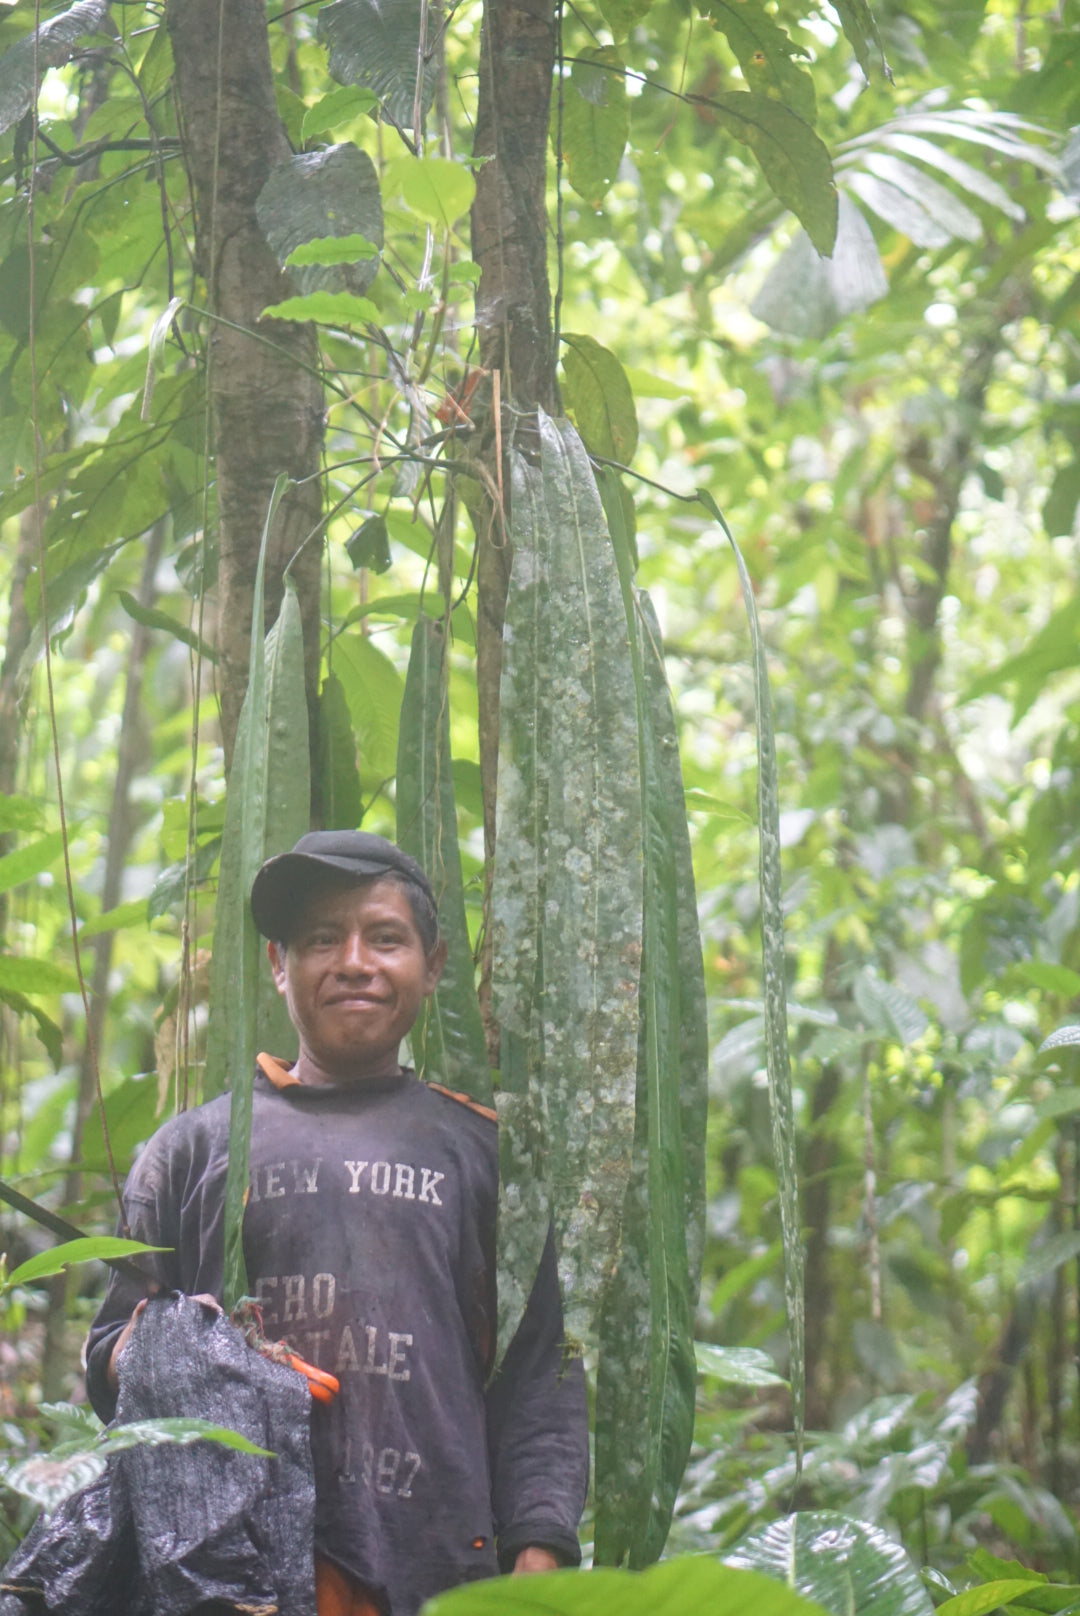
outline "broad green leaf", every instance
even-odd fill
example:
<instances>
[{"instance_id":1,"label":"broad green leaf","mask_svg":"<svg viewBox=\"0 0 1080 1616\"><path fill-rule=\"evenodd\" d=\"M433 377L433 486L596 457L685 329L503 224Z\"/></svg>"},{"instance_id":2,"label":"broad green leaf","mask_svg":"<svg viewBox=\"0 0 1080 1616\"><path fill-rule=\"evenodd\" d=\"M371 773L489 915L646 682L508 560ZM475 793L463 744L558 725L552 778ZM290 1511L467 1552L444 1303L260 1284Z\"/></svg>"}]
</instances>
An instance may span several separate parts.
<instances>
[{"instance_id":1,"label":"broad green leaf","mask_svg":"<svg viewBox=\"0 0 1080 1616\"><path fill-rule=\"evenodd\" d=\"M1017 1286L1032 1285L1040 1282L1064 1264L1080 1256L1080 1231L1075 1230L1053 1236L1029 1256L1017 1275Z\"/></svg>"},{"instance_id":2,"label":"broad green leaf","mask_svg":"<svg viewBox=\"0 0 1080 1616\"><path fill-rule=\"evenodd\" d=\"M0 794L0 833L21 832L34 832L41 830L43 815L41 805L27 798L8 794Z\"/></svg>"},{"instance_id":3,"label":"broad green leaf","mask_svg":"<svg viewBox=\"0 0 1080 1616\"><path fill-rule=\"evenodd\" d=\"M285 299L280 303L268 306L261 311L260 319L277 319L302 322L309 321L348 329L370 323L377 323L380 317L378 309L370 299L343 292L335 293L321 291Z\"/></svg>"},{"instance_id":4,"label":"broad green leaf","mask_svg":"<svg viewBox=\"0 0 1080 1616\"><path fill-rule=\"evenodd\" d=\"M817 1602L835 1616L916 1616L932 1616L933 1604L901 1545L892 1540L881 1528L830 1510L791 1515L749 1533L726 1557L728 1564L764 1571Z\"/></svg>"},{"instance_id":5,"label":"broad green leaf","mask_svg":"<svg viewBox=\"0 0 1080 1616\"><path fill-rule=\"evenodd\" d=\"M610 1569L568 1571L474 1582L437 1597L423 1607L423 1616L822 1616L822 1607L768 1577L726 1566L709 1556L683 1556L639 1573Z\"/></svg>"},{"instance_id":6,"label":"broad green leaf","mask_svg":"<svg viewBox=\"0 0 1080 1616\"><path fill-rule=\"evenodd\" d=\"M750 306L753 315L778 331L804 338L821 340L842 320L865 309L888 293L888 281L870 228L859 209L841 189L839 196L836 240L831 258L822 258L804 231L800 231L772 268Z\"/></svg>"},{"instance_id":7,"label":"broad green leaf","mask_svg":"<svg viewBox=\"0 0 1080 1616\"><path fill-rule=\"evenodd\" d=\"M1044 503L1042 514L1044 529L1049 537L1071 535L1075 526L1077 507L1080 502L1080 460L1075 460L1056 471L1051 489Z\"/></svg>"},{"instance_id":8,"label":"broad green leaf","mask_svg":"<svg viewBox=\"0 0 1080 1616\"><path fill-rule=\"evenodd\" d=\"M108 1093L104 1101L105 1120L114 1157L121 1161L131 1160L137 1147L149 1140L158 1125L158 1080L156 1071L127 1077ZM102 1124L100 1107L95 1107L87 1121L83 1135L80 1165L87 1171L108 1173L108 1158Z\"/></svg>"},{"instance_id":9,"label":"broad green leaf","mask_svg":"<svg viewBox=\"0 0 1080 1616\"><path fill-rule=\"evenodd\" d=\"M709 99L709 106L724 127L752 150L773 193L798 218L819 253L830 255L836 238L838 201L828 149L810 126L789 108L768 96L754 93L726 92Z\"/></svg>"},{"instance_id":10,"label":"broad green leaf","mask_svg":"<svg viewBox=\"0 0 1080 1616\"><path fill-rule=\"evenodd\" d=\"M378 105L378 99L374 92L355 86L346 86L330 92L308 109L302 124L302 137L305 144L316 136L326 133L371 111Z\"/></svg>"},{"instance_id":11,"label":"broad green leaf","mask_svg":"<svg viewBox=\"0 0 1080 1616\"><path fill-rule=\"evenodd\" d=\"M445 158L405 155L388 166L386 181L388 188L399 192L412 212L431 225L447 231L470 209L475 193L475 181L471 172L461 164Z\"/></svg>"},{"instance_id":12,"label":"broad green leaf","mask_svg":"<svg viewBox=\"0 0 1080 1616\"><path fill-rule=\"evenodd\" d=\"M50 960L0 953L0 990L9 990L30 995L49 995L79 991L79 982L75 972Z\"/></svg>"},{"instance_id":13,"label":"broad green leaf","mask_svg":"<svg viewBox=\"0 0 1080 1616\"><path fill-rule=\"evenodd\" d=\"M147 1420L109 1427L97 1435L61 1443L50 1451L25 1458L0 1460L0 1484L42 1508L46 1514L104 1473L109 1454L144 1445L181 1444L207 1440L245 1454L273 1457L239 1433L196 1417Z\"/></svg>"},{"instance_id":14,"label":"broad green leaf","mask_svg":"<svg viewBox=\"0 0 1080 1616\"><path fill-rule=\"evenodd\" d=\"M568 333L563 339L567 351L563 359L563 394L565 402L590 453L629 465L637 446L638 424L633 394L620 362L613 353L590 336Z\"/></svg>"},{"instance_id":15,"label":"broad green leaf","mask_svg":"<svg viewBox=\"0 0 1080 1616\"><path fill-rule=\"evenodd\" d=\"M658 375L635 366L624 366L623 371L636 398L660 398L670 400L680 399L692 396L691 386L684 386L666 377Z\"/></svg>"},{"instance_id":16,"label":"broad green leaf","mask_svg":"<svg viewBox=\"0 0 1080 1616\"><path fill-rule=\"evenodd\" d=\"M600 11L611 30L614 38L617 43L625 39L638 22L642 21L652 7L652 0L598 0Z\"/></svg>"},{"instance_id":17,"label":"broad green leaf","mask_svg":"<svg viewBox=\"0 0 1080 1616\"><path fill-rule=\"evenodd\" d=\"M835 0L834 8L839 16L844 32L854 49L858 62L868 79L870 75L872 50L880 59L880 65L886 77L891 78L878 28L868 0Z\"/></svg>"},{"instance_id":18,"label":"broad green leaf","mask_svg":"<svg viewBox=\"0 0 1080 1616\"><path fill-rule=\"evenodd\" d=\"M401 128L413 128L421 42L420 35L422 11L420 0L339 0L318 12L317 37L329 49L329 72L339 83L364 87L374 92L388 117ZM431 48L425 52L420 117L425 118L434 98L437 53ZM429 20L428 46L433 44L432 25Z\"/></svg>"},{"instance_id":19,"label":"broad green leaf","mask_svg":"<svg viewBox=\"0 0 1080 1616\"><path fill-rule=\"evenodd\" d=\"M1036 1120L1040 1121L1074 1115L1080 1110L1080 1087L1067 1087L1056 1091L1038 1105L1035 1110Z\"/></svg>"},{"instance_id":20,"label":"broad green leaf","mask_svg":"<svg viewBox=\"0 0 1080 1616\"><path fill-rule=\"evenodd\" d=\"M314 152L297 154L272 169L255 204L260 227L281 266L287 268L300 293L364 294L376 276L383 239L382 204L378 176L370 156L349 142ZM326 238L341 239L343 258L327 255ZM318 313L294 317L320 319ZM359 237L361 250L352 250Z\"/></svg>"},{"instance_id":21,"label":"broad green leaf","mask_svg":"<svg viewBox=\"0 0 1080 1616\"><path fill-rule=\"evenodd\" d=\"M210 875L221 849L221 838L216 836L200 842L192 859L184 858L160 871L146 900L144 918L148 923L183 902L189 882L196 888L204 884Z\"/></svg>"},{"instance_id":22,"label":"broad green leaf","mask_svg":"<svg viewBox=\"0 0 1080 1616\"><path fill-rule=\"evenodd\" d=\"M132 1240L109 1236L99 1236L71 1240L39 1254L20 1265L7 1276L5 1289L28 1284L63 1272L70 1266L88 1262L112 1259L171 1249L172 1248L151 1246Z\"/></svg>"},{"instance_id":23,"label":"broad green leaf","mask_svg":"<svg viewBox=\"0 0 1080 1616\"><path fill-rule=\"evenodd\" d=\"M562 139L567 178L575 191L593 208L598 210L616 176L629 135L630 111L625 88L623 60L614 46L590 51L574 62L563 92ZM552 140L558 140L557 105L552 97Z\"/></svg>"},{"instance_id":24,"label":"broad green leaf","mask_svg":"<svg viewBox=\"0 0 1080 1616\"><path fill-rule=\"evenodd\" d=\"M161 609L144 606L126 590L119 590L117 597L127 615L145 627L162 630L193 649L206 661L216 664L217 658L216 651L194 631L178 621Z\"/></svg>"},{"instance_id":25,"label":"broad green leaf","mask_svg":"<svg viewBox=\"0 0 1080 1616\"><path fill-rule=\"evenodd\" d=\"M1016 966L1016 975L1037 988L1068 998L1080 997L1080 973L1062 965L1043 961L1033 961Z\"/></svg>"},{"instance_id":26,"label":"broad green leaf","mask_svg":"<svg viewBox=\"0 0 1080 1616\"><path fill-rule=\"evenodd\" d=\"M379 574L388 570L392 562L386 518L382 513L375 513L366 519L346 542L346 550L355 569L366 567Z\"/></svg>"},{"instance_id":27,"label":"broad green leaf","mask_svg":"<svg viewBox=\"0 0 1080 1616\"><path fill-rule=\"evenodd\" d=\"M42 22L37 30L37 65L39 81L48 69L61 66L69 60L76 45L83 39L98 32L108 13L108 0L78 0L69 9ZM35 99L34 67L35 53L34 35L32 30L6 51L0 59L0 134L16 123L33 107Z\"/></svg>"},{"instance_id":28,"label":"broad green leaf","mask_svg":"<svg viewBox=\"0 0 1080 1616\"><path fill-rule=\"evenodd\" d=\"M868 969L863 969L855 979L853 991L856 1005L868 1031L883 1037L895 1039L906 1047L923 1036L929 1024L925 1014L911 997L893 983L884 981Z\"/></svg>"},{"instance_id":29,"label":"broad green leaf","mask_svg":"<svg viewBox=\"0 0 1080 1616\"><path fill-rule=\"evenodd\" d=\"M323 829L354 829L359 826L363 815L362 791L356 760L356 744L344 691L337 677L330 673L322 683L319 708L319 747L320 795Z\"/></svg>"},{"instance_id":30,"label":"broad green leaf","mask_svg":"<svg viewBox=\"0 0 1080 1616\"><path fill-rule=\"evenodd\" d=\"M466 920L450 747L448 670L443 625L423 615L414 628L400 717L396 788L397 842L423 866L435 893L442 935L447 945L447 960L439 986L425 1004L411 1037L420 1076L436 1081L487 1106L492 1106L492 1085L475 984L475 973Z\"/></svg>"},{"instance_id":31,"label":"broad green leaf","mask_svg":"<svg viewBox=\"0 0 1080 1616\"><path fill-rule=\"evenodd\" d=\"M301 268L313 265L328 266L353 263L378 256L378 248L360 234L353 233L348 235L320 237L301 243L289 253L285 264L286 268Z\"/></svg>"},{"instance_id":32,"label":"broad green leaf","mask_svg":"<svg viewBox=\"0 0 1080 1616\"><path fill-rule=\"evenodd\" d=\"M704 1150L706 1107L706 1008L700 945L676 727L667 685L658 626L647 596L633 591L631 552L615 472L605 471L600 479L627 617L637 702L644 838L644 912L634 1150L618 1266L603 1309L597 1393L597 1488L596 1553L598 1561L640 1568L660 1557L692 1438L696 1378L692 1318L698 1290L704 1232Z\"/></svg>"},{"instance_id":33,"label":"broad green leaf","mask_svg":"<svg viewBox=\"0 0 1080 1616\"><path fill-rule=\"evenodd\" d=\"M812 76L793 59L805 53L795 46L788 35L766 12L757 0L699 0L701 10L726 37L750 89L780 100L810 125L816 121L816 97Z\"/></svg>"},{"instance_id":34,"label":"broad green leaf","mask_svg":"<svg viewBox=\"0 0 1080 1616\"><path fill-rule=\"evenodd\" d=\"M399 715L404 687L402 677L390 659L364 633L340 634L334 642L333 667L346 696L358 747L362 774L375 787L394 777L397 759Z\"/></svg>"},{"instance_id":35,"label":"broad green leaf","mask_svg":"<svg viewBox=\"0 0 1080 1616\"><path fill-rule=\"evenodd\" d=\"M720 1347L710 1343L694 1342L698 1374L733 1384L756 1387L788 1384L782 1377L777 1374L771 1360L766 1353L756 1349Z\"/></svg>"},{"instance_id":36,"label":"broad green leaf","mask_svg":"<svg viewBox=\"0 0 1080 1616\"><path fill-rule=\"evenodd\" d=\"M1080 1024L1070 1024L1059 1028L1045 1039L1039 1047L1038 1054L1041 1055L1059 1048L1080 1045Z\"/></svg>"},{"instance_id":37,"label":"broad green leaf","mask_svg":"<svg viewBox=\"0 0 1080 1616\"><path fill-rule=\"evenodd\" d=\"M785 1295L797 1474L801 1467L805 1393L804 1256L800 1232L794 1120L786 1011L784 921L780 848L778 775L766 652L758 618L753 586L741 553L717 504L708 491L698 488L698 498L725 533L734 554L751 636L757 733L760 864L759 869L765 1014L764 1019L774 1161L778 1180L785 1273Z\"/></svg>"},{"instance_id":38,"label":"broad green leaf","mask_svg":"<svg viewBox=\"0 0 1080 1616\"><path fill-rule=\"evenodd\" d=\"M0 857L0 893L7 892L32 879L50 868L62 854L64 842L62 832L53 832L12 852Z\"/></svg>"},{"instance_id":39,"label":"broad green leaf","mask_svg":"<svg viewBox=\"0 0 1080 1616\"><path fill-rule=\"evenodd\" d=\"M14 989L0 987L0 1001L20 1015L30 1015L37 1024L38 1035L48 1054L55 1070L59 1071L63 1061L63 1035L59 1026L37 1005L23 993Z\"/></svg>"},{"instance_id":40,"label":"broad green leaf","mask_svg":"<svg viewBox=\"0 0 1080 1616\"><path fill-rule=\"evenodd\" d=\"M985 1616L1003 1606L1008 1605L1041 1584L1040 1579L1003 1579L967 1590L945 1601L936 1610L946 1616Z\"/></svg>"},{"instance_id":41,"label":"broad green leaf","mask_svg":"<svg viewBox=\"0 0 1080 1616\"><path fill-rule=\"evenodd\" d=\"M150 44L143 57L138 70L138 78L142 93L151 102L165 87L173 76L174 64L167 24L164 17L154 31Z\"/></svg>"},{"instance_id":42,"label":"broad green leaf","mask_svg":"<svg viewBox=\"0 0 1080 1616\"><path fill-rule=\"evenodd\" d=\"M960 694L959 701L964 703L1012 684L1016 686L1013 702L1013 722L1017 722L1041 693L1046 682L1052 674L1080 664L1080 592L1047 620L1044 626L1025 649L975 680Z\"/></svg>"}]
</instances>

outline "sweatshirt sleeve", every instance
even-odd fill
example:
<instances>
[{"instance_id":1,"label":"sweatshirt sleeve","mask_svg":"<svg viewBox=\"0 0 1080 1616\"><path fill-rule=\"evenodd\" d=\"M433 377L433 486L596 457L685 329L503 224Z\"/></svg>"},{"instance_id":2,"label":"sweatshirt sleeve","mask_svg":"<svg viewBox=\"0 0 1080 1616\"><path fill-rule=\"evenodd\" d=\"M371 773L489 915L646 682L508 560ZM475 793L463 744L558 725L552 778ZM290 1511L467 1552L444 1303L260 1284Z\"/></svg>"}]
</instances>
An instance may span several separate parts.
<instances>
[{"instance_id":1,"label":"sweatshirt sleeve","mask_svg":"<svg viewBox=\"0 0 1080 1616\"><path fill-rule=\"evenodd\" d=\"M116 1271L111 1271L107 1291L89 1332L85 1346L87 1396L93 1408L105 1423L115 1416L117 1392L108 1382L108 1365L116 1341L138 1302L151 1293L149 1279L146 1288ZM153 1139L134 1165L123 1194L127 1229L119 1219L117 1233L150 1245L176 1248L179 1221L171 1214L167 1191L169 1177L158 1170L162 1164L146 1158L161 1154ZM179 1261L174 1248L138 1260L157 1276L160 1290L180 1289Z\"/></svg>"},{"instance_id":2,"label":"sweatshirt sleeve","mask_svg":"<svg viewBox=\"0 0 1080 1616\"><path fill-rule=\"evenodd\" d=\"M581 1562L577 1528L586 1498L589 1471L588 1418L584 1372L581 1360L564 1358L564 1333L553 1234L550 1230L537 1275L520 1327L488 1392L488 1434L498 1555L501 1571L512 1571L518 1552L529 1546L548 1548L567 1566Z\"/></svg>"}]
</instances>

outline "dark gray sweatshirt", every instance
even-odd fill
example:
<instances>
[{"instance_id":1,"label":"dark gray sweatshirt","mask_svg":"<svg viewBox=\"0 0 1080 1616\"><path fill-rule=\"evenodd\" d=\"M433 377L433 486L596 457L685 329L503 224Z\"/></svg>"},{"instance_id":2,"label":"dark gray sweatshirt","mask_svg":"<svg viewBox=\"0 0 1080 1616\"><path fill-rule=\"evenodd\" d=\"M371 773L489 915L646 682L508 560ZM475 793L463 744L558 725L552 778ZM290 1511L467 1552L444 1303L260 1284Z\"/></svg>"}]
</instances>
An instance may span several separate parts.
<instances>
[{"instance_id":1,"label":"dark gray sweatshirt","mask_svg":"<svg viewBox=\"0 0 1080 1616\"><path fill-rule=\"evenodd\" d=\"M496 1378L488 1385L496 1326L494 1238L498 1172L496 1124L489 1114L421 1082L411 1072L375 1083L316 1088L298 1085L264 1056L256 1079L244 1245L250 1291L261 1303L267 1337L285 1339L303 1357L340 1378L341 1394L331 1405L312 1405L311 1431L316 1481L316 1549L388 1600L393 1616L413 1616L425 1599L450 1586L512 1568L517 1551L530 1544L549 1547L571 1565L579 1559L576 1527L585 1501L588 1469L587 1414L581 1361L564 1362L562 1317L551 1239L520 1329ZM132 1237L174 1250L158 1260L163 1284L189 1294L221 1295L229 1100L226 1096L167 1122L138 1156L124 1194ZM140 1294L115 1274L87 1340L88 1392L98 1414L111 1419L116 1403L105 1376L114 1341Z\"/></svg>"}]
</instances>

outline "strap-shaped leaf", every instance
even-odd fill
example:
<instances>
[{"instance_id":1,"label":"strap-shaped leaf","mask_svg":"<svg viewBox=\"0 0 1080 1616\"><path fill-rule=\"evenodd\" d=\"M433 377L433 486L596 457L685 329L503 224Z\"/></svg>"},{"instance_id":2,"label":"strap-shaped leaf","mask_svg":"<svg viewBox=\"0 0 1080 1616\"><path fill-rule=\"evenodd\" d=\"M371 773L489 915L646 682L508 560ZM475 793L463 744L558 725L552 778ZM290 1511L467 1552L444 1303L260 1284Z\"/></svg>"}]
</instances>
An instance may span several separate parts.
<instances>
[{"instance_id":1,"label":"strap-shaped leaf","mask_svg":"<svg viewBox=\"0 0 1080 1616\"><path fill-rule=\"evenodd\" d=\"M254 876L265 858L288 848L308 827L310 784L301 625L295 587L288 577L278 622L264 645L264 580L267 539L288 479L282 474L275 484L264 529L255 583L248 685L239 721L225 814L210 983L210 1013L204 1093L209 1096L230 1088L232 1100L225 1198L225 1304L229 1310L247 1290L242 1243L243 1208L247 1188L255 1056L264 1032L269 1046L289 1056L279 1025L272 1023L268 964L247 902Z\"/></svg>"},{"instance_id":2,"label":"strap-shaped leaf","mask_svg":"<svg viewBox=\"0 0 1080 1616\"><path fill-rule=\"evenodd\" d=\"M859 63L865 75L870 76L872 50L880 57L881 67L886 77L892 78L884 53L882 41L870 7L866 0L835 0L835 7L845 34L854 48Z\"/></svg>"},{"instance_id":3,"label":"strap-shaped leaf","mask_svg":"<svg viewBox=\"0 0 1080 1616\"><path fill-rule=\"evenodd\" d=\"M663 662L659 629L648 597L633 590L631 552L614 473L604 473L601 481L627 614L637 698L644 834L644 943L641 978L635 1141L618 1268L602 1315L596 1438L597 1493L596 1554L598 1561L641 1568L658 1558L666 1540L678 1486L689 1455L693 1429L696 1373L692 1323L703 1246L706 1041L704 980L676 729Z\"/></svg>"},{"instance_id":4,"label":"strap-shaped leaf","mask_svg":"<svg viewBox=\"0 0 1080 1616\"><path fill-rule=\"evenodd\" d=\"M507 1029L500 1114L512 1178L503 1177L500 1219L500 1340L505 1340L522 1293L528 1295L543 1230L527 1234L522 1207L550 1193L568 1334L577 1340L591 1336L597 1310L613 1267L633 1141L641 927L641 814L635 693L626 624L615 564L589 459L574 428L540 413L541 481L515 456L514 485L523 495L514 525L529 524L514 561L504 647L501 732L509 741L501 760L494 917L496 1011ZM529 1179L538 1155L542 1190L536 1193ZM521 668L538 651L532 672Z\"/></svg>"},{"instance_id":5,"label":"strap-shaped leaf","mask_svg":"<svg viewBox=\"0 0 1080 1616\"><path fill-rule=\"evenodd\" d=\"M79 40L98 31L108 12L108 0L78 0L68 10L43 22L37 30L37 65L39 80L47 70L66 64ZM34 69L35 43L32 31L0 56L0 133L6 131L29 111L35 100Z\"/></svg>"},{"instance_id":6,"label":"strap-shaped leaf","mask_svg":"<svg viewBox=\"0 0 1080 1616\"><path fill-rule=\"evenodd\" d=\"M545 1180L546 1132L542 1093L543 1037L539 1008L546 873L548 766L551 715L547 700L551 659L550 533L544 515L542 473L515 451L511 456L511 538L513 559L504 620L497 811L497 847L491 905L493 1008L501 1029L499 1113L500 1195L497 1227L498 1355L501 1360L522 1318L546 1238L551 1209Z\"/></svg>"},{"instance_id":7,"label":"strap-shaped leaf","mask_svg":"<svg viewBox=\"0 0 1080 1616\"><path fill-rule=\"evenodd\" d=\"M441 983L426 1004L411 1034L419 1075L464 1093L483 1104L492 1105L492 1085L475 986L473 958L467 928L451 759L445 634L441 623L422 614L414 630L400 718L396 786L397 843L419 860L431 882L439 910L440 927L448 952Z\"/></svg>"},{"instance_id":8,"label":"strap-shaped leaf","mask_svg":"<svg viewBox=\"0 0 1080 1616\"><path fill-rule=\"evenodd\" d=\"M789 1366L797 1470L801 1470L805 1395L804 1253L801 1243L790 1059L786 1016L785 955L779 821L779 790L771 698L764 640L760 628L752 582L741 553L718 505L707 490L698 488L698 498L721 527L734 552L751 637L757 733L760 861L759 865L766 1048L773 1150L778 1183L784 1257Z\"/></svg>"},{"instance_id":9,"label":"strap-shaped leaf","mask_svg":"<svg viewBox=\"0 0 1080 1616\"><path fill-rule=\"evenodd\" d=\"M329 71L339 83L367 87L379 97L386 115L401 128L412 128L420 52L421 0L338 0L318 13L317 35L329 50ZM429 49L424 63L421 116L427 115L434 97L436 70L435 53Z\"/></svg>"},{"instance_id":10,"label":"strap-shaped leaf","mask_svg":"<svg viewBox=\"0 0 1080 1616\"><path fill-rule=\"evenodd\" d=\"M361 785L356 762L356 743L344 690L336 676L330 673L322 684L319 703L319 781L323 825L325 829L355 829L360 825L363 809Z\"/></svg>"}]
</instances>

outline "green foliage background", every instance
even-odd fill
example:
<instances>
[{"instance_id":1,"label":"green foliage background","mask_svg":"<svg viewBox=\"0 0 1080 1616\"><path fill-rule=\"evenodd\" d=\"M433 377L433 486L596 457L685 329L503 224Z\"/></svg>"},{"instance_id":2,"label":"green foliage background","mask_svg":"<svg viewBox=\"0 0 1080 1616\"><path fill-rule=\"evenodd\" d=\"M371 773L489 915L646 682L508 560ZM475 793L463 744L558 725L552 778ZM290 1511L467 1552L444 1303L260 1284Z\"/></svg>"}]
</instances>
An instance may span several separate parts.
<instances>
[{"instance_id":1,"label":"green foliage background","mask_svg":"<svg viewBox=\"0 0 1080 1616\"><path fill-rule=\"evenodd\" d=\"M608 2L565 9L551 171L552 265L561 264L562 398L592 453L631 468L637 577L656 605L675 702L703 928L711 1033L707 1244L696 1335L706 1346L766 1350L786 1375L778 1204L763 1069L752 674L737 575L723 531L686 497L707 486L741 543L767 641L780 769L789 1013L806 1242L809 1451L798 1507L847 1511L900 1537L942 1595L1014 1558L1070 1581L1077 1573L1080 1086L1071 1046L1036 1054L1080 1000L1077 504L1080 493L1080 14L1075 3L888 3L876 9L880 41L828 7ZM36 407L60 753L84 962L108 946L100 1068L119 1169L161 1116L198 1094L225 779L214 716L214 481L206 479L205 310L173 100L168 37L154 7L127 6L44 77L35 252ZM480 8L466 0L445 29L444 97L431 92L442 152L418 159L372 103L401 92L408 73L375 54L388 77L335 87L312 5L270 23L279 109L297 153L352 141L379 188L353 184L336 235L362 235L382 256L298 269L296 316L317 319L327 395L322 697L329 799L362 804L365 826L394 834L398 716L416 619L451 612L449 723L466 913L476 941L482 886L470 485L427 462L454 455L468 427L447 402L470 364L474 283L465 222ZM113 1221L101 1124L75 1113L86 1049L67 921L44 680L36 535L26 184L29 155L18 56L2 57L0 96L0 574L9 652L0 677L12 769L1 804L0 1171L94 1230ZM789 1510L793 1480L786 1392L730 1361L699 1380L696 1446L669 1546L718 1552ZM1 1368L9 1444L41 1440L28 1412L41 1389L68 1393L91 1297L72 1292L66 1331L31 1284L7 1301ZM101 914L113 790L124 736L133 750L123 887ZM23 1L0 21L0 50L24 49L34 13ZM124 716L137 625L148 635L138 700ZM162 525L163 548L146 593L138 595L147 535ZM12 1266L33 1248L14 1225L6 1241Z\"/></svg>"}]
</instances>

